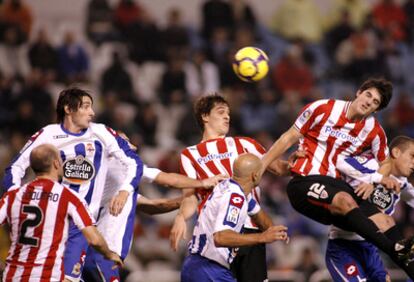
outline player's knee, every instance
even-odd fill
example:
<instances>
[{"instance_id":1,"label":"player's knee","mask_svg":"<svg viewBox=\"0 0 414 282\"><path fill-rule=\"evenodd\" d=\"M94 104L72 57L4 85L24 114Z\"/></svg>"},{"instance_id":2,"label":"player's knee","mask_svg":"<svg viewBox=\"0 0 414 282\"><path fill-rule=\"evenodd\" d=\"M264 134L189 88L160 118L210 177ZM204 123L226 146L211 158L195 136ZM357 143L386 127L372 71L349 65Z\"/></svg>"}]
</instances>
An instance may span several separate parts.
<instances>
[{"instance_id":1,"label":"player's knee","mask_svg":"<svg viewBox=\"0 0 414 282\"><path fill-rule=\"evenodd\" d=\"M358 207L357 203L355 201L352 196L345 192L338 192L334 197L331 206L331 210L333 214L337 214L344 215L353 209Z\"/></svg>"}]
</instances>

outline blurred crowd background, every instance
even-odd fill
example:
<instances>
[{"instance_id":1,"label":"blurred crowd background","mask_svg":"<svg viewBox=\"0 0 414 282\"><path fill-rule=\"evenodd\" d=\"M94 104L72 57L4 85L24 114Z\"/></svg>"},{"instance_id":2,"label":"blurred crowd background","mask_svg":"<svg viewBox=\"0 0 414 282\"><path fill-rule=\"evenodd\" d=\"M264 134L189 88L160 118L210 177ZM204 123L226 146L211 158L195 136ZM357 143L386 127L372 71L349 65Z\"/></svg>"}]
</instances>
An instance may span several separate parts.
<instances>
[{"instance_id":1,"label":"blurred crowd background","mask_svg":"<svg viewBox=\"0 0 414 282\"><path fill-rule=\"evenodd\" d=\"M90 91L94 98L96 120L126 133L138 147L142 158L148 164L169 172L179 172L179 152L186 146L200 142L201 134L192 115L192 102L202 95L217 92L225 96L231 105L231 135L251 136L268 148L294 121L299 110L308 102L322 98L352 99L359 84L369 76L383 76L393 81L395 87L393 100L388 108L378 115L389 139L401 134L414 137L414 1L372 0L161 0L44 0L40 1L0 0L0 174L32 134L47 124L55 122L54 106L59 92L69 85L77 85ZM268 263L272 281L321 281L325 278L323 258L328 229L305 218L292 210L284 190L287 179L265 175L261 184L263 195L262 205L273 217L275 222L287 225L292 239L290 245L274 244L268 245ZM135 232L136 238L123 277L128 281L178 281L182 260L186 252L185 243L176 254L169 247L168 236L175 213L151 217L138 213ZM255 84L242 83L233 73L231 66L234 53L244 46L256 46L264 50L270 58L270 72L266 78ZM406 235L414 235L414 213L402 203L394 215ZM150 198L171 197L181 192L150 185L141 185L141 193ZM7 250L7 236L0 234L0 258L4 260Z\"/></svg>"}]
</instances>

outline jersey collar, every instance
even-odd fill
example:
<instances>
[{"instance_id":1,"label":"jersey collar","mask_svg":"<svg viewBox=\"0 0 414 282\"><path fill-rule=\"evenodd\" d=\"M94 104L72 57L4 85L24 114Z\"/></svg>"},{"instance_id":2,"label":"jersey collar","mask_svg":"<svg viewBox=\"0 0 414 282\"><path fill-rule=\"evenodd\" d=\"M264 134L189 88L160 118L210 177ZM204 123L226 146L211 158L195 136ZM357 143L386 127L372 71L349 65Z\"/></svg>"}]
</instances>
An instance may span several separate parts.
<instances>
[{"instance_id":1,"label":"jersey collar","mask_svg":"<svg viewBox=\"0 0 414 282\"><path fill-rule=\"evenodd\" d=\"M81 136L86 132L88 128L86 128L82 130L80 131L82 132L76 133L71 132L64 128L63 123L61 123L60 126L63 131L67 134L73 136Z\"/></svg>"}]
</instances>

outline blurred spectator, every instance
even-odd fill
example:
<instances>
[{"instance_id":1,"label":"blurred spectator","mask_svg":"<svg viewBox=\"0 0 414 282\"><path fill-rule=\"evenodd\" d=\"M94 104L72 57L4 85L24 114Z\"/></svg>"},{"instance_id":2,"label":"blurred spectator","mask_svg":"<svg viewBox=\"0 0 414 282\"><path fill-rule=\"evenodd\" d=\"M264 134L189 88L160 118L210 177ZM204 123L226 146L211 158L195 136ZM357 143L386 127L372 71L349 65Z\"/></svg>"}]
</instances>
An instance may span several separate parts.
<instances>
[{"instance_id":1,"label":"blurred spectator","mask_svg":"<svg viewBox=\"0 0 414 282\"><path fill-rule=\"evenodd\" d=\"M255 36L253 31L251 27L246 26L243 26L236 28L234 34L234 44L233 44L235 49L238 50L244 47L249 46L257 46L257 44L255 40Z\"/></svg>"},{"instance_id":2,"label":"blurred spectator","mask_svg":"<svg viewBox=\"0 0 414 282\"><path fill-rule=\"evenodd\" d=\"M0 44L0 69L6 77L15 77L24 78L29 72L30 66L27 57L27 50L26 46L19 44L18 34L18 30L12 27L8 27L5 31L4 38L4 44Z\"/></svg>"},{"instance_id":3,"label":"blurred spectator","mask_svg":"<svg viewBox=\"0 0 414 282\"><path fill-rule=\"evenodd\" d=\"M28 57L32 68L42 72L49 80L53 80L57 78L58 64L58 59L57 52L50 42L47 34L46 30L42 28L38 32L37 37L33 43L29 47Z\"/></svg>"},{"instance_id":4,"label":"blurred spectator","mask_svg":"<svg viewBox=\"0 0 414 282\"><path fill-rule=\"evenodd\" d=\"M234 20L234 26L246 26L252 29L254 29L256 25L256 19L253 10L249 4L244 0L231 0L230 4L231 4Z\"/></svg>"},{"instance_id":5,"label":"blurred spectator","mask_svg":"<svg viewBox=\"0 0 414 282\"><path fill-rule=\"evenodd\" d=\"M211 62L207 61L205 52L202 50L195 50L192 55L192 59L190 63L186 63L185 67L187 88L192 99L195 99L204 94L209 93L213 93L218 91L220 86L219 75L217 67Z\"/></svg>"},{"instance_id":6,"label":"blurred spectator","mask_svg":"<svg viewBox=\"0 0 414 282\"><path fill-rule=\"evenodd\" d=\"M306 99L314 86L314 79L313 74L310 68L304 60L303 55L303 50L300 46L296 44L297 45L291 45L282 58L275 66L272 79L275 87L284 95L286 93L290 91L297 91L302 99Z\"/></svg>"},{"instance_id":7,"label":"blurred spectator","mask_svg":"<svg viewBox=\"0 0 414 282\"><path fill-rule=\"evenodd\" d=\"M218 65L219 69L223 68L227 63L227 57L232 45L230 40L230 36L228 30L220 27L215 29L212 33L211 39L207 47L207 53L209 60Z\"/></svg>"},{"instance_id":8,"label":"blurred spectator","mask_svg":"<svg viewBox=\"0 0 414 282\"><path fill-rule=\"evenodd\" d=\"M58 49L59 71L60 80L67 83L72 83L78 81L86 81L89 69L89 58L84 47L80 43L75 40L75 34L71 31L66 31L64 35L64 40L62 45Z\"/></svg>"},{"instance_id":9,"label":"blurred spectator","mask_svg":"<svg viewBox=\"0 0 414 282\"><path fill-rule=\"evenodd\" d=\"M110 95L116 95L120 101L137 104L137 102L132 85L131 78L129 74L126 70L118 52L113 52L112 57L112 62L110 66L104 71L101 80L101 88L103 96Z\"/></svg>"},{"instance_id":10,"label":"blurred spectator","mask_svg":"<svg viewBox=\"0 0 414 282\"><path fill-rule=\"evenodd\" d=\"M377 74L384 74L384 66L379 57L379 44L375 32L369 28L365 28L363 29L352 33L350 37L342 42L338 47L335 56L335 61L340 68L339 72L342 72L341 77L356 81L356 80L360 81L369 76Z\"/></svg>"},{"instance_id":11,"label":"blurred spectator","mask_svg":"<svg viewBox=\"0 0 414 282\"><path fill-rule=\"evenodd\" d=\"M405 13L401 6L393 0L381 0L374 6L372 12L376 26L383 32L387 32L391 33L393 38L399 41L406 40L406 34L407 18Z\"/></svg>"},{"instance_id":12,"label":"blurred spectator","mask_svg":"<svg viewBox=\"0 0 414 282\"><path fill-rule=\"evenodd\" d=\"M86 23L86 34L91 41L96 45L99 45L104 42L111 40L115 38L113 23L114 17L114 12L107 0L91 0L88 4L87 10Z\"/></svg>"},{"instance_id":13,"label":"blurred spectator","mask_svg":"<svg viewBox=\"0 0 414 282\"><path fill-rule=\"evenodd\" d=\"M399 45L390 33L385 33L382 40L380 43L380 53L379 57L382 59L380 61L384 63L384 74L387 78L392 79L392 81L400 83L404 83L405 78L404 65L404 59L398 46Z\"/></svg>"},{"instance_id":14,"label":"blurred spectator","mask_svg":"<svg viewBox=\"0 0 414 282\"><path fill-rule=\"evenodd\" d=\"M184 63L183 59L174 57L170 59L168 63L167 68L162 76L161 87L159 95L160 100L162 104L167 106L171 104L179 104L188 101L188 92L186 87L187 85L187 78L186 74L184 70Z\"/></svg>"},{"instance_id":15,"label":"blurred spectator","mask_svg":"<svg viewBox=\"0 0 414 282\"><path fill-rule=\"evenodd\" d=\"M335 24L332 27L325 35L325 48L327 53L333 58L337 48L341 42L348 38L354 31L354 29L350 21L350 13L344 9L341 14L340 20Z\"/></svg>"},{"instance_id":16,"label":"blurred spectator","mask_svg":"<svg viewBox=\"0 0 414 282\"><path fill-rule=\"evenodd\" d=\"M370 12L367 1L363 0L336 0L332 2L331 9L327 16L327 26L329 30L334 26L338 25L343 19L344 12L345 14L346 12L349 18L348 21L350 26L355 29L358 29L362 27L365 21L366 16Z\"/></svg>"},{"instance_id":17,"label":"blurred spectator","mask_svg":"<svg viewBox=\"0 0 414 282\"><path fill-rule=\"evenodd\" d=\"M162 31L163 37L163 43L165 46L166 56L176 54L181 55L185 55L188 51L190 38L189 40L189 34L186 26L183 24L181 11L178 8L174 8L168 11L167 20L167 24L166 28Z\"/></svg>"},{"instance_id":18,"label":"blurred spectator","mask_svg":"<svg viewBox=\"0 0 414 282\"><path fill-rule=\"evenodd\" d=\"M150 14L143 10L142 9L140 16L140 21L134 23L129 26L127 33L127 41L129 49L131 59L139 64L148 61L159 61L164 59L165 47L162 43L162 35L155 22L151 17Z\"/></svg>"},{"instance_id":19,"label":"blurred spectator","mask_svg":"<svg viewBox=\"0 0 414 282\"><path fill-rule=\"evenodd\" d=\"M36 110L31 102L28 98L23 97L17 102L17 106L15 116L11 124L11 128L16 131L22 134L26 138L30 137L33 134L40 128L40 124L35 118L34 113Z\"/></svg>"},{"instance_id":20,"label":"blurred spectator","mask_svg":"<svg viewBox=\"0 0 414 282\"><path fill-rule=\"evenodd\" d=\"M261 131L267 131L271 132L275 127L276 113L276 101L275 97L273 93L270 89L260 91L258 97L255 102L245 103L241 106L240 113L241 122L243 127L243 134L251 136L251 135ZM251 101L254 99L250 99Z\"/></svg>"},{"instance_id":21,"label":"blurred spectator","mask_svg":"<svg viewBox=\"0 0 414 282\"><path fill-rule=\"evenodd\" d=\"M308 42L318 42L322 39L323 31L323 25L320 13L319 8L312 0L285 0L277 9L273 17L272 29L278 33L283 37L289 39L295 39L300 38Z\"/></svg>"},{"instance_id":22,"label":"blurred spectator","mask_svg":"<svg viewBox=\"0 0 414 282\"><path fill-rule=\"evenodd\" d=\"M407 93L403 92L397 97L396 96L397 99L392 115L396 116L398 124L398 128L399 127L406 131L405 134L409 134L410 135L414 133L414 127L413 123L414 119L414 107L411 96Z\"/></svg>"},{"instance_id":23,"label":"blurred spectator","mask_svg":"<svg viewBox=\"0 0 414 282\"><path fill-rule=\"evenodd\" d=\"M0 71L0 132L4 133L4 129L9 127L10 123L12 122L13 114L13 106L12 101L13 103L12 81L10 78L6 78Z\"/></svg>"},{"instance_id":24,"label":"blurred spectator","mask_svg":"<svg viewBox=\"0 0 414 282\"><path fill-rule=\"evenodd\" d=\"M403 9L407 17L407 36L410 43L413 44L414 42L414 0L408 0L404 3L403 8Z\"/></svg>"},{"instance_id":25,"label":"blurred spectator","mask_svg":"<svg viewBox=\"0 0 414 282\"><path fill-rule=\"evenodd\" d=\"M315 250L311 247L307 247L303 249L300 262L295 266L295 270L303 273L305 278L305 282L309 282L312 275L315 272L319 269L319 267L316 262L315 254Z\"/></svg>"},{"instance_id":26,"label":"blurred spectator","mask_svg":"<svg viewBox=\"0 0 414 282\"><path fill-rule=\"evenodd\" d=\"M31 8L25 4L20 0L8 0L4 4L0 6L0 21L7 25L17 27L19 32L23 33L23 41L27 41L30 35L33 20Z\"/></svg>"},{"instance_id":27,"label":"blurred spectator","mask_svg":"<svg viewBox=\"0 0 414 282\"><path fill-rule=\"evenodd\" d=\"M283 99L277 104L276 113L276 118L274 122L275 126L273 130L275 136L280 136L284 132L289 129L290 125L294 123L299 113L302 109L305 103L301 99L301 97L299 93L295 91L288 91L283 95Z\"/></svg>"},{"instance_id":28,"label":"blurred spectator","mask_svg":"<svg viewBox=\"0 0 414 282\"><path fill-rule=\"evenodd\" d=\"M19 109L28 112L28 110L24 104L26 101L29 102L33 110L31 117L37 125L36 127L32 127L31 132L22 132L25 134L32 134L41 127L45 126L53 121L54 111L54 105L51 94L47 91L48 80L41 72L37 70L33 70L28 76L26 80L26 84L20 95L18 99L24 101L23 106L24 109ZM20 118L27 117L22 111Z\"/></svg>"},{"instance_id":29,"label":"blurred spectator","mask_svg":"<svg viewBox=\"0 0 414 282\"><path fill-rule=\"evenodd\" d=\"M230 32L234 26L234 16L233 12L232 7L227 1L219 0L207 0L202 7L202 33L205 39L209 40L217 28L223 28Z\"/></svg>"},{"instance_id":30,"label":"blurred spectator","mask_svg":"<svg viewBox=\"0 0 414 282\"><path fill-rule=\"evenodd\" d=\"M133 143L136 144L140 144L148 146L153 147L157 145L155 137L157 132L158 118L154 105L151 103L145 103L140 106L137 115L135 119L135 123L136 123L138 128L138 132L141 136L140 139L141 139L139 143Z\"/></svg>"},{"instance_id":31,"label":"blurred spectator","mask_svg":"<svg viewBox=\"0 0 414 282\"><path fill-rule=\"evenodd\" d=\"M143 8L133 0L119 0L119 5L115 8L115 12L114 19L116 27L122 32L128 29L132 25L140 21L142 13L143 13Z\"/></svg>"}]
</instances>

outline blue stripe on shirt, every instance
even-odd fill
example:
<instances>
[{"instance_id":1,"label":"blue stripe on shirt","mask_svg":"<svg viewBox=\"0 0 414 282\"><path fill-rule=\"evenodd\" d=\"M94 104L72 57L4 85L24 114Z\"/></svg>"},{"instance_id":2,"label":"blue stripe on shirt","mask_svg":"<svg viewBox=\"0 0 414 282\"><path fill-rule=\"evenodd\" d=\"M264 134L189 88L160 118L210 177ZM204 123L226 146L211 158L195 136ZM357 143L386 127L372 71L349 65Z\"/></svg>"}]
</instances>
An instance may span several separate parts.
<instances>
[{"instance_id":1,"label":"blue stripe on shirt","mask_svg":"<svg viewBox=\"0 0 414 282\"><path fill-rule=\"evenodd\" d=\"M359 171L364 174L371 174L375 172L375 170L370 169L364 166L354 158L350 157L349 157L345 159L346 163L347 163L355 169Z\"/></svg>"},{"instance_id":2,"label":"blue stripe on shirt","mask_svg":"<svg viewBox=\"0 0 414 282\"><path fill-rule=\"evenodd\" d=\"M97 176L101 165L102 159L102 150L103 146L102 145L99 141L95 140L94 142L95 146L95 153L94 157L93 164L95 170L95 174L89 186L87 195L85 197L85 201L89 204L90 204L94 188L95 182L95 180Z\"/></svg>"}]
</instances>

